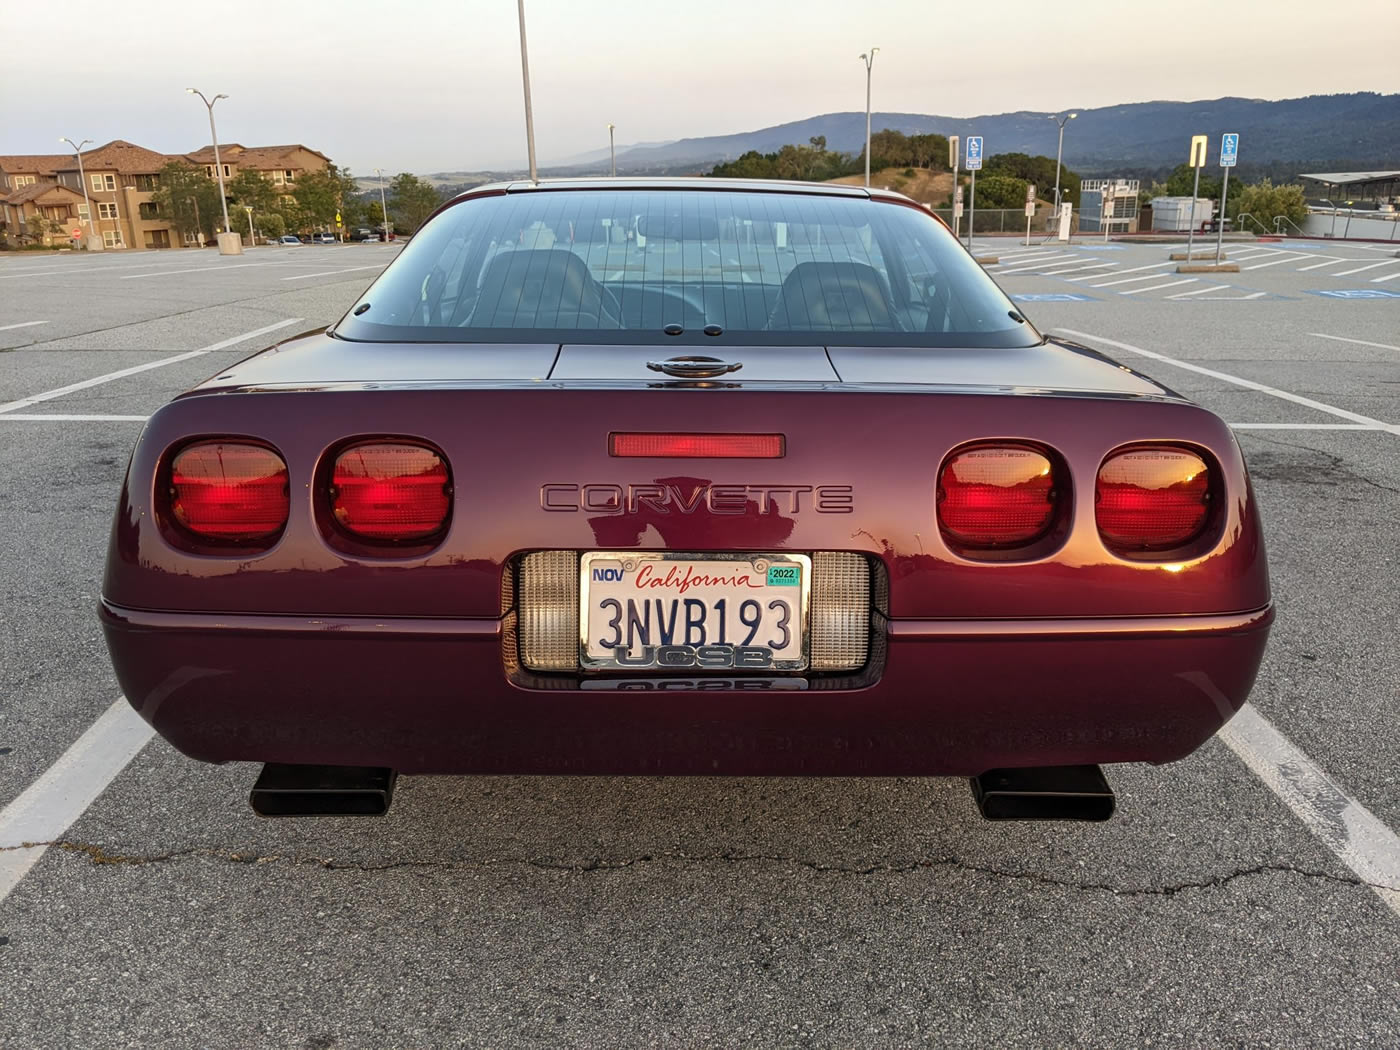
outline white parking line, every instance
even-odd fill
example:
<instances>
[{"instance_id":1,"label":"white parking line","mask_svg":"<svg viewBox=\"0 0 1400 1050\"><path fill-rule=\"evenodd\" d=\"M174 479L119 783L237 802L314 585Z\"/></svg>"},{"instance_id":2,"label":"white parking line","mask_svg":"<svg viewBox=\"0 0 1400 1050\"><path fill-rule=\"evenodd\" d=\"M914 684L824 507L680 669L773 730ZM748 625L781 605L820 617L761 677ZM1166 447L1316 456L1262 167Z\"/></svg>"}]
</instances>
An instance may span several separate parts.
<instances>
[{"instance_id":1,"label":"white parking line","mask_svg":"<svg viewBox=\"0 0 1400 1050\"><path fill-rule=\"evenodd\" d=\"M1200 288L1175 294L1164 298L1171 299L1179 299L1191 296L1199 295L1208 292L1217 291L1229 288L1229 285L1208 285Z\"/></svg>"},{"instance_id":2,"label":"white parking line","mask_svg":"<svg viewBox=\"0 0 1400 1050\"><path fill-rule=\"evenodd\" d=\"M1342 258L1332 258L1320 263L1315 263L1299 268L1298 272L1305 272L1334 265L1337 263L1346 262L1359 261L1358 260Z\"/></svg>"},{"instance_id":3,"label":"white parking line","mask_svg":"<svg viewBox=\"0 0 1400 1050\"><path fill-rule=\"evenodd\" d=\"M1217 735L1253 773L1273 791L1332 853L1379 896L1396 915L1400 917L1400 837L1345 791L1250 705L1246 704Z\"/></svg>"},{"instance_id":4,"label":"white parking line","mask_svg":"<svg viewBox=\"0 0 1400 1050\"><path fill-rule=\"evenodd\" d=\"M1189 278L1181 280L1160 284L1126 290L1118 294L1129 295L1166 288L1174 287L1186 284L1197 283L1198 278Z\"/></svg>"},{"instance_id":5,"label":"white parking line","mask_svg":"<svg viewBox=\"0 0 1400 1050\"><path fill-rule=\"evenodd\" d=\"M1116 272L1120 274L1125 273L1131 273L1148 270L1158 270L1176 266L1176 263L1167 262L1121 269ZM1069 281L1074 281L1089 280L1096 276L1104 276L1102 275L1087 275L1082 277L1066 278ZM1153 273L1148 276L1158 276Z\"/></svg>"},{"instance_id":6,"label":"white parking line","mask_svg":"<svg viewBox=\"0 0 1400 1050\"><path fill-rule=\"evenodd\" d=\"M1171 357L1102 336L1064 328L1054 330L1079 338L1087 339L1184 369L1206 375L1244 388L1253 390L1324 412L1345 419L1400 436L1400 425L1391 424L1309 398Z\"/></svg>"},{"instance_id":7,"label":"white parking line","mask_svg":"<svg viewBox=\"0 0 1400 1050\"><path fill-rule=\"evenodd\" d=\"M1400 259L1392 259L1374 262L1348 270L1335 272L1332 276L1338 277L1345 276L1381 267L1400 264Z\"/></svg>"},{"instance_id":8,"label":"white parking line","mask_svg":"<svg viewBox=\"0 0 1400 1050\"><path fill-rule=\"evenodd\" d=\"M1371 347L1389 350L1400 351L1400 346L1391 345L1345 337L1338 336L1321 333L1308 333L1315 337L1338 341Z\"/></svg>"},{"instance_id":9,"label":"white parking line","mask_svg":"<svg viewBox=\"0 0 1400 1050\"><path fill-rule=\"evenodd\" d=\"M126 280L160 276L213 271L218 270L246 268L269 265L271 264L266 262L247 263L191 268L185 269L156 271L145 273L129 275L124 275L118 279Z\"/></svg>"},{"instance_id":10,"label":"white parking line","mask_svg":"<svg viewBox=\"0 0 1400 1050\"><path fill-rule=\"evenodd\" d=\"M1044 276L1060 275L1059 274L1099 269L1113 269L1116 264L1112 263L1098 263L1098 264L1074 266L1069 268L1048 270L1043 272Z\"/></svg>"},{"instance_id":11,"label":"white parking line","mask_svg":"<svg viewBox=\"0 0 1400 1050\"><path fill-rule=\"evenodd\" d=\"M13 421L34 422L109 421L139 421L143 422L150 417L142 415L67 414L32 414L0 413L0 423Z\"/></svg>"},{"instance_id":12,"label":"white parking line","mask_svg":"<svg viewBox=\"0 0 1400 1050\"><path fill-rule=\"evenodd\" d=\"M18 411L36 404L142 372L187 360L222 349L255 338L300 322L302 318L291 318L210 345L199 349L110 373L8 403L0 404L0 414Z\"/></svg>"},{"instance_id":13,"label":"white parking line","mask_svg":"<svg viewBox=\"0 0 1400 1050\"><path fill-rule=\"evenodd\" d=\"M1033 250L999 255L999 258L1005 262L1015 262L1028 260L1047 256L1061 254L1050 250Z\"/></svg>"},{"instance_id":14,"label":"white parking line","mask_svg":"<svg viewBox=\"0 0 1400 1050\"><path fill-rule=\"evenodd\" d=\"M384 264L371 265L347 268L288 277L280 278L284 281L292 281L337 274L360 271L370 269L380 269L384 268Z\"/></svg>"},{"instance_id":15,"label":"white parking line","mask_svg":"<svg viewBox=\"0 0 1400 1050\"><path fill-rule=\"evenodd\" d=\"M1378 283L1392 280L1400 278L1400 270L1395 273L1370 279L1371 283Z\"/></svg>"},{"instance_id":16,"label":"white parking line","mask_svg":"<svg viewBox=\"0 0 1400 1050\"><path fill-rule=\"evenodd\" d=\"M0 326L0 331L3 331L42 325L50 322L46 320L33 321L18 323Z\"/></svg>"},{"instance_id":17,"label":"white parking line","mask_svg":"<svg viewBox=\"0 0 1400 1050\"><path fill-rule=\"evenodd\" d=\"M1355 430L1384 431L1382 426L1347 423L1345 424L1315 423L1229 423L1230 428L1238 430Z\"/></svg>"},{"instance_id":18,"label":"white parking line","mask_svg":"<svg viewBox=\"0 0 1400 1050\"><path fill-rule=\"evenodd\" d=\"M1243 267L1242 269L1246 271L1259 269L1277 265L1298 262L1308 258L1315 258L1310 254L1294 254L1292 257L1274 260L1252 266Z\"/></svg>"},{"instance_id":19,"label":"white parking line","mask_svg":"<svg viewBox=\"0 0 1400 1050\"><path fill-rule=\"evenodd\" d=\"M1121 279L1090 286L1096 288L1108 287L1121 284L1137 282L1145 280L1154 280L1166 275L1162 273L1147 273L1136 277ZM1079 280L1085 278L1068 278L1065 280ZM1092 276L1106 276L1106 274L1100 274ZM1117 271L1117 273L1128 272L1132 271ZM1173 264L1162 264L1165 265L1175 265ZM1118 276L1115 272L1114 276Z\"/></svg>"},{"instance_id":20,"label":"white parking line","mask_svg":"<svg viewBox=\"0 0 1400 1050\"><path fill-rule=\"evenodd\" d=\"M45 852L45 844L59 839L154 735L154 731L123 698L118 698L68 750L26 790L0 812L0 903L5 899Z\"/></svg>"}]
</instances>

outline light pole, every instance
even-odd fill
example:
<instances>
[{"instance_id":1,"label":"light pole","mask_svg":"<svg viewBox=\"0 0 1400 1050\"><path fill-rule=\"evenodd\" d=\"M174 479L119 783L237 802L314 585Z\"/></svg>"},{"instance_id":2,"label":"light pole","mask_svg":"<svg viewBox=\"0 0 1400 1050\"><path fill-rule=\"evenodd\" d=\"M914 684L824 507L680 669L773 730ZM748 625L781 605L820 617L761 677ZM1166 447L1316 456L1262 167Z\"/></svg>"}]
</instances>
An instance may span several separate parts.
<instances>
[{"instance_id":1,"label":"light pole","mask_svg":"<svg viewBox=\"0 0 1400 1050\"><path fill-rule=\"evenodd\" d=\"M617 174L616 166L615 145L615 124L609 122L607 126L609 132L610 144L611 170L611 176L615 178Z\"/></svg>"},{"instance_id":2,"label":"light pole","mask_svg":"<svg viewBox=\"0 0 1400 1050\"><path fill-rule=\"evenodd\" d=\"M387 246L390 230L390 226L385 199L385 194L384 181L381 169L376 168L375 170L380 182L381 208L383 243Z\"/></svg>"},{"instance_id":3,"label":"light pole","mask_svg":"<svg viewBox=\"0 0 1400 1050\"><path fill-rule=\"evenodd\" d=\"M247 214L249 229L249 246L255 246L255 240L253 224L253 207L245 204L244 209Z\"/></svg>"},{"instance_id":4,"label":"light pole","mask_svg":"<svg viewBox=\"0 0 1400 1050\"><path fill-rule=\"evenodd\" d=\"M864 185L868 188L870 184L871 148L871 73L875 54L879 52L879 47L871 47L867 53L862 53L859 57L865 64L867 72L866 113L865 161Z\"/></svg>"},{"instance_id":5,"label":"light pole","mask_svg":"<svg viewBox=\"0 0 1400 1050\"><path fill-rule=\"evenodd\" d=\"M536 160L535 145L528 65L524 4L524 0L518 0L518 12L525 113L529 170L531 181L535 183L539 182Z\"/></svg>"},{"instance_id":6,"label":"light pole","mask_svg":"<svg viewBox=\"0 0 1400 1050\"><path fill-rule=\"evenodd\" d=\"M1061 168L1064 128L1068 121L1077 118L1077 113L1072 112L1062 118L1052 115L1047 118L1058 123L1059 131L1057 154L1057 162L1056 181L1054 195L1054 202L1055 214L1058 215L1060 203L1060 186Z\"/></svg>"},{"instance_id":7,"label":"light pole","mask_svg":"<svg viewBox=\"0 0 1400 1050\"><path fill-rule=\"evenodd\" d=\"M207 107L211 132L211 137L214 153L216 174L218 179L225 232L231 232L231 226L229 221L222 168L218 145L213 112L214 106L218 100L229 98L224 94L217 94L211 101L200 91L193 88L187 88L187 93L198 95Z\"/></svg>"},{"instance_id":8,"label":"light pole","mask_svg":"<svg viewBox=\"0 0 1400 1050\"><path fill-rule=\"evenodd\" d=\"M89 243L94 237L96 228L88 192L88 188L83 166L81 154L81 147L93 141L85 138L81 143L76 144L66 137L62 137L59 141L68 143L74 149L78 163L85 204L88 212L88 233ZM90 242L87 247L92 247Z\"/></svg>"}]
</instances>

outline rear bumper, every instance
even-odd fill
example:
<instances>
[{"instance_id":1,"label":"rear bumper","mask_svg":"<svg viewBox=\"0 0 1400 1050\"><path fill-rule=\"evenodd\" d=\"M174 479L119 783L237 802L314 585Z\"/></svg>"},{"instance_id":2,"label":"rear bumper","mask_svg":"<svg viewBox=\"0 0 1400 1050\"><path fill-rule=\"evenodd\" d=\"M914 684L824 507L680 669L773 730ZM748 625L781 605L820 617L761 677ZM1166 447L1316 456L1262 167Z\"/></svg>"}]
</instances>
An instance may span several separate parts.
<instances>
[{"instance_id":1,"label":"rear bumper","mask_svg":"<svg viewBox=\"0 0 1400 1050\"><path fill-rule=\"evenodd\" d=\"M103 601L99 612L118 679L134 708L179 750L197 759L392 767L402 773L514 773L788 775L974 775L991 768L1179 759L1202 744L1245 702L1259 665L1273 615L1272 607L1235 615L1107 620L889 621L884 669L875 683L859 689L779 688L757 680L632 681L622 688L522 688L508 680L502 655L504 620L340 618L162 613L125 609Z\"/></svg>"}]
</instances>

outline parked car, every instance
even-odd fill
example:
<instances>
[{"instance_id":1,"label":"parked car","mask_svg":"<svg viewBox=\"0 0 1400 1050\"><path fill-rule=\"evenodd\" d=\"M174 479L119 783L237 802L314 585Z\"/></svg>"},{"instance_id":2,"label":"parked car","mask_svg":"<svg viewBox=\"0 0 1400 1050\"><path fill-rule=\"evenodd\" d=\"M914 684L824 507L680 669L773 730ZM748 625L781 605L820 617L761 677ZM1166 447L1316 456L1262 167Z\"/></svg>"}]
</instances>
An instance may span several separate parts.
<instances>
[{"instance_id":1,"label":"parked car","mask_svg":"<svg viewBox=\"0 0 1400 1050\"><path fill-rule=\"evenodd\" d=\"M335 234L323 231L313 234L312 239L312 243L327 244L333 244L338 243L338 239Z\"/></svg>"},{"instance_id":2,"label":"parked car","mask_svg":"<svg viewBox=\"0 0 1400 1050\"><path fill-rule=\"evenodd\" d=\"M373 240L377 241L379 237L375 231L369 228L360 227L353 230L349 235L349 239L356 242L369 241Z\"/></svg>"},{"instance_id":3,"label":"parked car","mask_svg":"<svg viewBox=\"0 0 1400 1050\"><path fill-rule=\"evenodd\" d=\"M481 187L441 208L338 322L230 366L154 413L139 439L117 507L99 613L124 696L174 746L198 760L264 762L251 802L264 815L384 811L397 773L925 775L970 776L984 816L1105 819L1114 803L1099 763L1175 761L1197 749L1247 700L1274 615L1257 505L1230 426L1183 396L1089 348L1040 333L933 215L903 195L854 187L747 180L604 180ZM570 232L544 247L520 244L537 222ZM609 235L635 224L647 246Z\"/></svg>"},{"instance_id":4,"label":"parked car","mask_svg":"<svg viewBox=\"0 0 1400 1050\"><path fill-rule=\"evenodd\" d=\"M285 246L301 246L302 242L296 235L288 234L282 236L277 239L276 243Z\"/></svg>"}]
</instances>

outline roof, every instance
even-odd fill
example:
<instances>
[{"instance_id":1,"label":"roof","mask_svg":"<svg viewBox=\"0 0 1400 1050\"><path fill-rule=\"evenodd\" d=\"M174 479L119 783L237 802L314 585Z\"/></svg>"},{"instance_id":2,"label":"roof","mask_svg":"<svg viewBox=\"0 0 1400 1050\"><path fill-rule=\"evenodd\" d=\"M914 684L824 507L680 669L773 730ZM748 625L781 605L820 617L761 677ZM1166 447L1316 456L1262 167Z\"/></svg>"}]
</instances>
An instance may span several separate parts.
<instances>
[{"instance_id":1,"label":"roof","mask_svg":"<svg viewBox=\"0 0 1400 1050\"><path fill-rule=\"evenodd\" d=\"M16 205L32 202L54 191L58 191L68 195L76 201L84 200L82 194L56 182L46 180L27 185L14 191L4 198L5 203Z\"/></svg>"},{"instance_id":2,"label":"roof","mask_svg":"<svg viewBox=\"0 0 1400 1050\"><path fill-rule=\"evenodd\" d=\"M310 153L329 162L329 158L317 151L301 144L290 144L266 146L245 147L238 143L220 144L220 161L235 163L240 167L255 170L273 170L292 166L293 157L299 152ZM213 163L214 157L212 144L186 155L187 159L196 163Z\"/></svg>"},{"instance_id":3,"label":"roof","mask_svg":"<svg viewBox=\"0 0 1400 1050\"><path fill-rule=\"evenodd\" d=\"M1337 185L1342 185L1373 181L1400 179L1400 171L1374 171L1372 172L1355 172L1300 174L1300 178Z\"/></svg>"},{"instance_id":4,"label":"roof","mask_svg":"<svg viewBox=\"0 0 1400 1050\"><path fill-rule=\"evenodd\" d=\"M0 170L10 174L31 173L54 175L64 165L72 161L73 154L63 154L59 155L8 155L0 156Z\"/></svg>"},{"instance_id":5,"label":"roof","mask_svg":"<svg viewBox=\"0 0 1400 1050\"><path fill-rule=\"evenodd\" d=\"M82 153L82 162L85 170L96 171L115 171L125 174L145 174L156 173L166 164L176 158L147 149L123 140L114 140L104 145ZM57 170L62 171L78 171L78 161L70 155Z\"/></svg>"}]
</instances>

